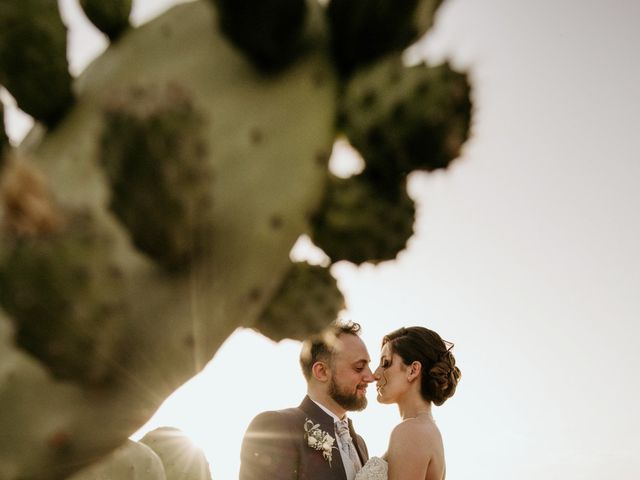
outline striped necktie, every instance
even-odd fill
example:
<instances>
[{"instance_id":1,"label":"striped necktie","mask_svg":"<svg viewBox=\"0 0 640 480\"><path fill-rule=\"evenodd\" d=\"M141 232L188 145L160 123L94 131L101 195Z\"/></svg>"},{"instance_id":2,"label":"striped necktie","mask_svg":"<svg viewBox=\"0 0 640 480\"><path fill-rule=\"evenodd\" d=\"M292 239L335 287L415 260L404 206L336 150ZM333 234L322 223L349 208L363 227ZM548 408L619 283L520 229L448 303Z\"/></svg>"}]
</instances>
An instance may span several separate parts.
<instances>
[{"instance_id":1,"label":"striped necktie","mask_svg":"<svg viewBox=\"0 0 640 480\"><path fill-rule=\"evenodd\" d=\"M353 441L349 431L348 424L348 420L343 420L336 422L336 431L340 439L340 447L348 456L351 460L353 464L355 471L359 471L362 466L357 452L353 443Z\"/></svg>"}]
</instances>

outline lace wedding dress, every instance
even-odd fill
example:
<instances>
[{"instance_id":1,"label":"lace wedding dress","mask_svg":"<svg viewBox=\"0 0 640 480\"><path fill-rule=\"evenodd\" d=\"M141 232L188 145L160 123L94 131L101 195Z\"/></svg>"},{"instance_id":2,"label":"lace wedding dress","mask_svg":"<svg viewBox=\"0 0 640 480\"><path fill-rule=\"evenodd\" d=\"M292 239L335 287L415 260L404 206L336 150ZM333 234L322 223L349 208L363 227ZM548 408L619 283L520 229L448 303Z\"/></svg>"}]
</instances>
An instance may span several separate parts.
<instances>
[{"instance_id":1,"label":"lace wedding dress","mask_svg":"<svg viewBox=\"0 0 640 480\"><path fill-rule=\"evenodd\" d=\"M356 475L354 480L388 480L388 466L387 462L383 459L379 457L374 456L369 459L363 467Z\"/></svg>"}]
</instances>

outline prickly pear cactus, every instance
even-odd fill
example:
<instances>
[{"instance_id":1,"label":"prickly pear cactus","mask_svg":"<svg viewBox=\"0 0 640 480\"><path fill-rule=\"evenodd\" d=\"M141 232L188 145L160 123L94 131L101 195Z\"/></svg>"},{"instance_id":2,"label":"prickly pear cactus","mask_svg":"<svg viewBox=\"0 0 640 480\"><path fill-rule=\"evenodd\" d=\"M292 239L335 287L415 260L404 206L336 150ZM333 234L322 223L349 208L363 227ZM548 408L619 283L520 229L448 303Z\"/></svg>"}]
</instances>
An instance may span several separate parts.
<instances>
[{"instance_id":1,"label":"prickly pear cactus","mask_svg":"<svg viewBox=\"0 0 640 480\"><path fill-rule=\"evenodd\" d=\"M410 171L444 168L456 157L468 133L471 109L466 78L447 67L403 66L401 51L430 27L440 0L377 0L373 8L367 0L202 0L181 4L141 27L129 27L130 1L80 1L87 15L113 42L78 78L70 78L66 58L66 30L53 0L0 0L0 82L14 97L18 105L38 122L19 147L11 149L3 127L0 131L0 429L0 479L62 479L118 447L149 418L167 396L204 366L237 327L253 328L274 339L302 338L334 320L344 301L327 267L292 264L288 253L300 234L308 233L333 261L376 262L394 259L412 233L414 207L404 188ZM346 136L362 154L367 165L361 174L347 179L333 177L327 169L333 141Z\"/></svg>"},{"instance_id":2,"label":"prickly pear cactus","mask_svg":"<svg viewBox=\"0 0 640 480\"><path fill-rule=\"evenodd\" d=\"M102 459L72 476L69 480L168 480L161 460L153 450L144 444L128 440L124 444Z\"/></svg>"},{"instance_id":3,"label":"prickly pear cactus","mask_svg":"<svg viewBox=\"0 0 640 480\"><path fill-rule=\"evenodd\" d=\"M212 480L210 468L202 450L195 446L186 435L177 429L169 427L160 427L146 434L140 441L154 451L162 461L166 480Z\"/></svg>"}]
</instances>

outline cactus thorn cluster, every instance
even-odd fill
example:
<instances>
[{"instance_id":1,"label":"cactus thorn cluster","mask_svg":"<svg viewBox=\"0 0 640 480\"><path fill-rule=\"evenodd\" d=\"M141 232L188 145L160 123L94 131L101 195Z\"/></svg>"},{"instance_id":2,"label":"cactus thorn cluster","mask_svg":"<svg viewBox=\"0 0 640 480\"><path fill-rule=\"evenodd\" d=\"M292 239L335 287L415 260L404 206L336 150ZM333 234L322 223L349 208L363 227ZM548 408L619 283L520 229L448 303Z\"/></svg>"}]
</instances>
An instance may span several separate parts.
<instances>
[{"instance_id":1,"label":"cactus thorn cluster","mask_svg":"<svg viewBox=\"0 0 640 480\"><path fill-rule=\"evenodd\" d=\"M184 270L201 253L211 247L208 242L212 235L213 221L211 213L214 197L212 184L214 174L212 166L206 162L207 149L202 126L204 120L186 91L173 84L160 89L155 86L137 87L116 94L105 107L104 129L100 143L100 160L108 177L112 190L110 208L130 231L135 245L170 270Z\"/></svg>"},{"instance_id":2,"label":"cactus thorn cluster","mask_svg":"<svg viewBox=\"0 0 640 480\"><path fill-rule=\"evenodd\" d=\"M58 230L64 221L63 217L48 188L44 175L33 165L28 160L20 159L16 153L7 149L5 162L0 171L0 230L7 239L11 235L20 238L45 236Z\"/></svg>"}]
</instances>

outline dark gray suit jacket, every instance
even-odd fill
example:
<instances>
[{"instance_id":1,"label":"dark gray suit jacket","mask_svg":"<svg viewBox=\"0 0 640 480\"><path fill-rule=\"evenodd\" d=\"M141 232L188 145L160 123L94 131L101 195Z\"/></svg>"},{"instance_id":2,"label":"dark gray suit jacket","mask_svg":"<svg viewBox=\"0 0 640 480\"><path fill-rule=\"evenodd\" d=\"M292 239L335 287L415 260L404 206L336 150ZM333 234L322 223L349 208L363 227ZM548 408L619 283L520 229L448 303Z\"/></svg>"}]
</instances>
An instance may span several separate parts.
<instances>
[{"instance_id":1,"label":"dark gray suit jacket","mask_svg":"<svg viewBox=\"0 0 640 480\"><path fill-rule=\"evenodd\" d=\"M316 405L309 397L305 397L299 407L284 410L264 412L255 417L244 436L241 452L240 480L347 480L340 452L336 447L333 451L331 465L323 456L322 452L309 447L305 438L304 426L306 418L320 425L320 429L328 433L336 439L335 427L333 418ZM364 440L356 434L349 419L350 432L363 465L368 459L368 453Z\"/></svg>"}]
</instances>

